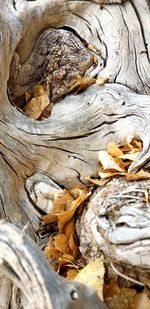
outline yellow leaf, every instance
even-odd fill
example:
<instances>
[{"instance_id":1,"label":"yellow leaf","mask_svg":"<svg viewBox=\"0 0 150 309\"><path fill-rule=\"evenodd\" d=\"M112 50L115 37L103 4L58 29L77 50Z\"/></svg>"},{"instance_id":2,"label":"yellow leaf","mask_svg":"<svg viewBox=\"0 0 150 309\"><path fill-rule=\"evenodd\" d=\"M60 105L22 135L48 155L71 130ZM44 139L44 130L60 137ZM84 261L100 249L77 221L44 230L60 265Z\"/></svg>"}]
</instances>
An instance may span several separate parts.
<instances>
[{"instance_id":1,"label":"yellow leaf","mask_svg":"<svg viewBox=\"0 0 150 309\"><path fill-rule=\"evenodd\" d=\"M105 269L102 260L98 259L95 259L97 260L91 262L84 267L78 274L74 280L84 284L85 284L95 289L102 300L103 300L103 289L104 279Z\"/></svg>"},{"instance_id":2,"label":"yellow leaf","mask_svg":"<svg viewBox=\"0 0 150 309\"><path fill-rule=\"evenodd\" d=\"M140 153L141 152L136 152L130 153L131 152L124 154L118 157L125 160L128 160L135 161L135 160L138 156Z\"/></svg>"},{"instance_id":3,"label":"yellow leaf","mask_svg":"<svg viewBox=\"0 0 150 309\"><path fill-rule=\"evenodd\" d=\"M136 138L132 135L129 135L127 138L127 144L129 148L135 151L141 151L142 149L142 142L135 139Z\"/></svg>"},{"instance_id":4,"label":"yellow leaf","mask_svg":"<svg viewBox=\"0 0 150 309\"><path fill-rule=\"evenodd\" d=\"M91 85L95 83L95 79L91 77L83 77L79 75L78 74L77 78L76 78L73 80L69 89L69 92L78 92L84 89L85 89Z\"/></svg>"},{"instance_id":5,"label":"yellow leaf","mask_svg":"<svg viewBox=\"0 0 150 309\"><path fill-rule=\"evenodd\" d=\"M124 155L123 152L115 143L111 142L108 144L107 151L109 152L107 153L114 157L118 157Z\"/></svg>"},{"instance_id":6,"label":"yellow leaf","mask_svg":"<svg viewBox=\"0 0 150 309\"><path fill-rule=\"evenodd\" d=\"M109 169L121 172L124 172L125 171L121 160L122 159L114 158L105 151L101 150L98 154L98 158L104 170L104 171Z\"/></svg>"},{"instance_id":7,"label":"yellow leaf","mask_svg":"<svg viewBox=\"0 0 150 309\"><path fill-rule=\"evenodd\" d=\"M125 173L115 172L116 171L112 172L114 171L110 172L106 172L98 171L99 176L104 180L105 179L117 176L117 175L121 175L119 176L124 175L125 175Z\"/></svg>"},{"instance_id":8,"label":"yellow leaf","mask_svg":"<svg viewBox=\"0 0 150 309\"><path fill-rule=\"evenodd\" d=\"M67 271L66 278L66 279L70 280L74 280L78 273L78 270L76 269L70 269Z\"/></svg>"},{"instance_id":9,"label":"yellow leaf","mask_svg":"<svg viewBox=\"0 0 150 309\"><path fill-rule=\"evenodd\" d=\"M44 91L44 87L42 85L38 84L34 86L33 91L33 96L36 97L44 95L42 94L47 94L48 95L47 91L48 90Z\"/></svg>"},{"instance_id":10,"label":"yellow leaf","mask_svg":"<svg viewBox=\"0 0 150 309\"><path fill-rule=\"evenodd\" d=\"M27 102L27 103L23 109L23 110L27 116L34 119L38 119L41 115L46 107L49 105L50 105L50 100L48 94L48 90L46 89L41 85L36 85L33 89L33 96L29 102ZM26 92L26 99L30 97L30 93L29 96Z\"/></svg>"},{"instance_id":11,"label":"yellow leaf","mask_svg":"<svg viewBox=\"0 0 150 309\"><path fill-rule=\"evenodd\" d=\"M95 83L98 85L102 85L109 81L109 79L107 78L100 78L96 79Z\"/></svg>"},{"instance_id":12,"label":"yellow leaf","mask_svg":"<svg viewBox=\"0 0 150 309\"><path fill-rule=\"evenodd\" d=\"M143 180L150 179L150 173L146 171L144 171L143 169L138 172L136 173L126 173L125 175L125 179L129 181L132 180L141 180L139 179Z\"/></svg>"}]
</instances>

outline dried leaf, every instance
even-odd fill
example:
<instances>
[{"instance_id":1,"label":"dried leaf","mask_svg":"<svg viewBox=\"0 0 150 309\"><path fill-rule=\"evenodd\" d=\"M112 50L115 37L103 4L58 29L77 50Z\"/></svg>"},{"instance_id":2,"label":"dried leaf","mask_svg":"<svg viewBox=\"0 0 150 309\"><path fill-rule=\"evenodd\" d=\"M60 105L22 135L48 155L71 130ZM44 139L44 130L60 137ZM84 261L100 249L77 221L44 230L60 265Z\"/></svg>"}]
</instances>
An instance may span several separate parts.
<instances>
[{"instance_id":1,"label":"dried leaf","mask_svg":"<svg viewBox=\"0 0 150 309\"><path fill-rule=\"evenodd\" d=\"M102 166L104 171L107 170L114 170L116 171L123 172L125 171L122 163L122 160L117 158L114 158L105 151L101 150L98 154L98 158Z\"/></svg>"},{"instance_id":2,"label":"dried leaf","mask_svg":"<svg viewBox=\"0 0 150 309\"><path fill-rule=\"evenodd\" d=\"M124 154L118 157L125 160L128 160L135 161L138 156L140 153L141 152L133 152L131 153L132 152Z\"/></svg>"},{"instance_id":3,"label":"dried leaf","mask_svg":"<svg viewBox=\"0 0 150 309\"><path fill-rule=\"evenodd\" d=\"M107 150L108 154L112 156L113 157L119 157L124 155L123 151L114 143L112 142L111 141L108 145Z\"/></svg>"},{"instance_id":4,"label":"dried leaf","mask_svg":"<svg viewBox=\"0 0 150 309\"><path fill-rule=\"evenodd\" d=\"M100 298L103 300L103 289L104 279L105 269L102 260L98 259L94 261L93 261L88 264L80 271L75 279L75 281L85 284L95 289L97 292Z\"/></svg>"},{"instance_id":5,"label":"dried leaf","mask_svg":"<svg viewBox=\"0 0 150 309\"><path fill-rule=\"evenodd\" d=\"M68 269L66 276L66 279L70 280L74 280L75 278L78 274L78 270L76 269Z\"/></svg>"},{"instance_id":6,"label":"dried leaf","mask_svg":"<svg viewBox=\"0 0 150 309\"><path fill-rule=\"evenodd\" d=\"M70 250L69 249L68 243L68 239L67 239L65 234L59 234L61 235L57 235L55 238L54 243L54 247L58 250L63 253L65 253L69 254Z\"/></svg>"},{"instance_id":7,"label":"dried leaf","mask_svg":"<svg viewBox=\"0 0 150 309\"><path fill-rule=\"evenodd\" d=\"M116 172L114 171L110 172L106 171L104 172L101 170L99 170L98 173L101 179L102 177L103 181L105 179L111 178L117 176L117 175L122 176L120 175L125 175L125 173Z\"/></svg>"},{"instance_id":8,"label":"dried leaf","mask_svg":"<svg viewBox=\"0 0 150 309\"><path fill-rule=\"evenodd\" d=\"M119 295L121 292L120 287L119 287L117 282L113 281L106 287L105 286L104 294L104 298L113 297L113 295Z\"/></svg>"},{"instance_id":9,"label":"dried leaf","mask_svg":"<svg viewBox=\"0 0 150 309\"><path fill-rule=\"evenodd\" d=\"M138 172L136 173L126 173L125 175L125 179L129 181L134 180L143 180L150 179L150 173L146 171L144 171L143 169Z\"/></svg>"},{"instance_id":10,"label":"dried leaf","mask_svg":"<svg viewBox=\"0 0 150 309\"><path fill-rule=\"evenodd\" d=\"M106 83L107 82L109 82L109 79L107 78L100 78L96 79L95 83L98 85L102 85Z\"/></svg>"},{"instance_id":11,"label":"dried leaf","mask_svg":"<svg viewBox=\"0 0 150 309\"><path fill-rule=\"evenodd\" d=\"M94 54L93 56L93 63L97 65L98 64L98 60Z\"/></svg>"},{"instance_id":12,"label":"dried leaf","mask_svg":"<svg viewBox=\"0 0 150 309\"><path fill-rule=\"evenodd\" d=\"M148 295L144 293L140 293L135 296L135 300L131 307L131 309L149 309L150 307L150 300L148 296L146 296Z\"/></svg>"},{"instance_id":13,"label":"dried leaf","mask_svg":"<svg viewBox=\"0 0 150 309\"><path fill-rule=\"evenodd\" d=\"M83 195L79 196L77 199L72 202L72 204L71 208L67 211L63 213L61 213L57 215L58 217L58 227L60 232L62 231L65 226L73 217L76 210L82 202L86 200L91 194L91 192L86 192L88 193L83 193Z\"/></svg>"},{"instance_id":14,"label":"dried leaf","mask_svg":"<svg viewBox=\"0 0 150 309\"><path fill-rule=\"evenodd\" d=\"M53 247L46 246L44 250L44 252L47 257L47 258L51 259L53 257L57 258L58 260L60 256L61 255L59 250Z\"/></svg>"},{"instance_id":15,"label":"dried leaf","mask_svg":"<svg viewBox=\"0 0 150 309\"><path fill-rule=\"evenodd\" d=\"M46 89L41 85L36 85L33 89L33 96L30 101L29 100L23 109L23 110L27 116L34 119L38 119L41 115L46 107L49 105L50 105L50 101L48 93L48 90ZM28 99L30 98L30 94L26 93L26 99Z\"/></svg>"},{"instance_id":16,"label":"dried leaf","mask_svg":"<svg viewBox=\"0 0 150 309\"><path fill-rule=\"evenodd\" d=\"M71 207L71 204L74 200L74 198L69 191L70 190L65 189L63 190L59 190L55 196L54 198L54 202L53 202L54 204L53 213L57 214L67 210Z\"/></svg>"},{"instance_id":17,"label":"dried leaf","mask_svg":"<svg viewBox=\"0 0 150 309\"><path fill-rule=\"evenodd\" d=\"M124 295L120 294L121 295L115 295L112 297L108 297L110 298L105 299L105 302L109 309L129 309L130 307L129 308L129 303L127 299Z\"/></svg>"},{"instance_id":18,"label":"dried leaf","mask_svg":"<svg viewBox=\"0 0 150 309\"><path fill-rule=\"evenodd\" d=\"M135 296L137 293L137 291L133 289L129 288L121 288L119 287L117 282L111 282L107 288L105 288L104 294L104 298L106 303L110 309L123 309L130 308L131 304L134 302Z\"/></svg>"},{"instance_id":19,"label":"dried leaf","mask_svg":"<svg viewBox=\"0 0 150 309\"><path fill-rule=\"evenodd\" d=\"M58 219L57 215L53 214L48 214L50 215L46 215L43 217L45 225L46 224L50 224L56 222Z\"/></svg>"},{"instance_id":20,"label":"dried leaf","mask_svg":"<svg viewBox=\"0 0 150 309\"><path fill-rule=\"evenodd\" d=\"M69 92L74 92L78 93L80 91L85 89L93 84L103 85L104 84L107 82L108 82L108 78L101 78L97 79L90 77L83 77L79 75L78 74L77 78L76 78L73 80L69 89Z\"/></svg>"},{"instance_id":21,"label":"dried leaf","mask_svg":"<svg viewBox=\"0 0 150 309\"><path fill-rule=\"evenodd\" d=\"M91 77L83 77L79 75L78 74L77 78L76 78L73 80L69 89L69 92L76 92L76 93L84 89L85 89L91 85L95 83L95 79Z\"/></svg>"},{"instance_id":22,"label":"dried leaf","mask_svg":"<svg viewBox=\"0 0 150 309\"><path fill-rule=\"evenodd\" d=\"M78 246L75 231L75 213L80 213L85 201L91 193L91 191L88 187L84 186L79 186L81 187L74 188L70 190L62 190L56 193L54 200L54 205L53 210L52 208L53 213L44 216L44 220L47 225L53 222L57 221L58 227L58 232L56 236L49 240L49 244L45 249L45 253L50 259L54 260L55 264L55 269L62 273L62 269L65 269L64 276L66 271L66 264L68 268L69 266L74 267L71 263L77 258L78 252ZM56 264L56 253L58 258ZM49 246L51 246L51 250L49 250Z\"/></svg>"},{"instance_id":23,"label":"dried leaf","mask_svg":"<svg viewBox=\"0 0 150 309\"><path fill-rule=\"evenodd\" d=\"M63 263L61 264L66 263L64 264L69 263L71 264L68 264L72 267L75 267L76 268L75 264L73 263L74 261L74 259L72 255L64 253L59 260L59 262Z\"/></svg>"},{"instance_id":24,"label":"dried leaf","mask_svg":"<svg viewBox=\"0 0 150 309\"><path fill-rule=\"evenodd\" d=\"M136 138L132 135L131 135L127 137L127 144L129 148L130 149L135 151L133 152L140 151L142 150L142 142L135 139Z\"/></svg>"}]
</instances>

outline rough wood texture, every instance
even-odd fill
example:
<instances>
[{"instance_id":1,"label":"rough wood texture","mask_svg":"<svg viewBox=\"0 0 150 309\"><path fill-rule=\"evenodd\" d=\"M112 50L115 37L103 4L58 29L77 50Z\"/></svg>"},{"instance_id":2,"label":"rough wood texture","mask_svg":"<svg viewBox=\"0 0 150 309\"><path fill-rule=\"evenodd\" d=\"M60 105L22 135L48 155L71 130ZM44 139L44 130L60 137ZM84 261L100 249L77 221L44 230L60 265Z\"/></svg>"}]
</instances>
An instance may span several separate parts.
<instances>
[{"instance_id":1,"label":"rough wood texture","mask_svg":"<svg viewBox=\"0 0 150 309\"><path fill-rule=\"evenodd\" d=\"M150 181L140 181L128 182L123 179L117 178L111 181L102 188L98 188L90 199L83 213L79 223L78 234L80 241L80 250L86 260L97 258L104 254L106 264L111 267L113 272L113 267L111 263L115 263L121 274L126 275L147 285L150 286L150 263L149 258L150 236L149 225L150 227L150 214L149 203L146 198L146 194L149 194Z\"/></svg>"},{"instance_id":2,"label":"rough wood texture","mask_svg":"<svg viewBox=\"0 0 150 309\"><path fill-rule=\"evenodd\" d=\"M97 151L105 148L109 141L123 142L127 135L132 134L142 139L144 145L143 152L131 168L136 169L149 160L149 148L150 138L149 134L150 118L150 74L150 17L150 8L148 0L116 1L103 1L99 0L85 1L38 0L34 1L18 0L0 0L0 126L0 149L1 153L0 162L0 177L1 181L0 200L0 218L4 219L21 227L29 223L26 231L37 242L43 239L44 229L41 219L42 214L40 206L35 207L35 200L40 200L36 195L34 200L27 182L33 174L37 173L37 182L46 182L45 177L51 178L54 184L68 187L85 181L85 176L95 175L97 167ZM98 86L92 86L79 95L68 96L62 101L54 105L51 116L48 120L39 122L29 119L10 103L7 91L7 84L13 74L12 70L21 70L31 55L39 37L44 30L50 28L65 28L78 36L77 40L93 45L96 49L94 53L98 60L97 67L91 67L86 71L86 75L109 78L110 83L102 87ZM3 277L5 284L12 285ZM17 295L17 290L13 287L14 295Z\"/></svg>"},{"instance_id":3,"label":"rough wood texture","mask_svg":"<svg viewBox=\"0 0 150 309\"><path fill-rule=\"evenodd\" d=\"M44 309L63 308L67 309L80 308L89 308L102 309L106 308L97 295L93 290L83 285L76 282L70 282L62 278L50 269L49 265L42 253L31 239L25 235L25 232L7 223L0 222L0 268L3 274L7 275L21 290L25 297L21 299L22 303L18 308L22 308L21 305L25 308ZM4 297L10 294L11 286L6 278L1 286L1 291L3 299L3 304L0 308L10 308L10 297ZM6 289L5 293L3 293L4 285ZM16 287L12 294L15 294ZM11 308L15 308L13 305Z\"/></svg>"}]
</instances>

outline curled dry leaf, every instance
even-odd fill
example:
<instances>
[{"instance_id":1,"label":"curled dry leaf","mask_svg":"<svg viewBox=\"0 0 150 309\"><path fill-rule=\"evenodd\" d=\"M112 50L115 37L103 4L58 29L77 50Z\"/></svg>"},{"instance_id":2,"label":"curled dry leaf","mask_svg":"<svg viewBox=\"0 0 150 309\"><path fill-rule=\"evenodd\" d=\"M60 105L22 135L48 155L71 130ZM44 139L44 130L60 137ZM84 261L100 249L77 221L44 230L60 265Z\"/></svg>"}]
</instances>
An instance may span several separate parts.
<instances>
[{"instance_id":1,"label":"curled dry leaf","mask_svg":"<svg viewBox=\"0 0 150 309\"><path fill-rule=\"evenodd\" d=\"M103 289L104 279L105 269L102 260L98 259L94 260L96 261L92 261L88 264L81 270L80 270L78 274L75 278L75 281L85 284L91 287L96 290L102 301L103 299Z\"/></svg>"},{"instance_id":2,"label":"curled dry leaf","mask_svg":"<svg viewBox=\"0 0 150 309\"><path fill-rule=\"evenodd\" d=\"M104 298L107 305L109 309L131 309L131 305L134 301L135 296L137 293L135 289L125 288L120 288L117 282L111 282L104 291Z\"/></svg>"},{"instance_id":3,"label":"curled dry leaf","mask_svg":"<svg viewBox=\"0 0 150 309\"><path fill-rule=\"evenodd\" d=\"M149 309L150 307L150 299L147 295L146 293L140 293L136 295L135 298L135 299L132 305L131 304L131 309Z\"/></svg>"},{"instance_id":4,"label":"curled dry leaf","mask_svg":"<svg viewBox=\"0 0 150 309\"><path fill-rule=\"evenodd\" d=\"M34 119L38 119L42 114L46 107L50 105L49 92L48 86L36 85L31 92L27 93L26 94L26 98L27 102L23 110L27 116Z\"/></svg>"},{"instance_id":5,"label":"curled dry leaf","mask_svg":"<svg viewBox=\"0 0 150 309\"><path fill-rule=\"evenodd\" d=\"M66 274L66 279L70 280L74 280L75 278L78 274L78 270L74 268L73 269L69 269Z\"/></svg>"},{"instance_id":6,"label":"curled dry leaf","mask_svg":"<svg viewBox=\"0 0 150 309\"><path fill-rule=\"evenodd\" d=\"M99 166L98 173L101 179L102 180L109 179L115 176L125 176L125 179L129 181L136 180L149 179L150 177L150 173L146 172L147 171L141 170L136 173L132 172L128 172L128 168L131 164L139 155L142 149L142 142L137 140L132 136L127 137L127 143L124 145L119 146L114 144L115 143L109 143L108 146L107 151L100 151L98 155L99 162Z\"/></svg>"},{"instance_id":7,"label":"curled dry leaf","mask_svg":"<svg viewBox=\"0 0 150 309\"><path fill-rule=\"evenodd\" d=\"M58 226L58 230L55 236L49 240L48 244L45 248L45 252L46 256L52 260L58 261L55 263L57 272L59 270L67 264L68 266L69 260L72 264L77 259L78 253L78 244L76 235L75 230L75 217L81 213L85 200L91 195L91 191L88 187L82 186L69 190L65 189L60 191L55 195L54 202L54 206L51 213L49 215L45 215L44 218L45 224L50 224L56 222Z\"/></svg>"},{"instance_id":8,"label":"curled dry leaf","mask_svg":"<svg viewBox=\"0 0 150 309\"><path fill-rule=\"evenodd\" d=\"M123 151L114 143L112 142L111 141L108 145L107 150L108 154L115 158L120 156L124 155Z\"/></svg>"},{"instance_id":9,"label":"curled dry leaf","mask_svg":"<svg viewBox=\"0 0 150 309\"><path fill-rule=\"evenodd\" d=\"M121 159L115 158L114 158L105 151L101 150L103 151L99 151L98 156L99 161L101 165L102 166L104 171L107 170L113 170L121 172L124 172L125 171L123 163Z\"/></svg>"},{"instance_id":10,"label":"curled dry leaf","mask_svg":"<svg viewBox=\"0 0 150 309\"><path fill-rule=\"evenodd\" d=\"M144 288L144 290L142 292L138 293L137 292L135 289L131 288L120 288L117 282L112 282L106 287L104 287L104 297L105 301L108 306L109 309L127 309L125 308L132 309L149 309L150 307L150 293L148 289Z\"/></svg>"},{"instance_id":11,"label":"curled dry leaf","mask_svg":"<svg viewBox=\"0 0 150 309\"><path fill-rule=\"evenodd\" d=\"M146 171L144 171L143 169L138 172L136 173L126 173L125 175L125 179L129 181L134 180L143 180L150 179L150 173Z\"/></svg>"}]
</instances>

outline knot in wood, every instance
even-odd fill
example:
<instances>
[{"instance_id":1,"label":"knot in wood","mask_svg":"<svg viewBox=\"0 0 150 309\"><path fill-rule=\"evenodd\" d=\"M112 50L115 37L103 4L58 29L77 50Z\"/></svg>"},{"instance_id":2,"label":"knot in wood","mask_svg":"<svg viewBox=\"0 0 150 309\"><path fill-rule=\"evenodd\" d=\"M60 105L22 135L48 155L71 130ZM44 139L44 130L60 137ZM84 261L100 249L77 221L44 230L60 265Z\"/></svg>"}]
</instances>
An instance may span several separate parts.
<instances>
[{"instance_id":1,"label":"knot in wood","mask_svg":"<svg viewBox=\"0 0 150 309\"><path fill-rule=\"evenodd\" d=\"M40 36L30 56L23 65L16 66L12 65L10 78L9 83L9 87L11 91L13 97L20 97L35 84L39 82L43 83L48 82L50 86L50 93L51 101L55 102L61 99L65 95L67 94L70 87L71 81L79 75L83 75L88 68L92 65L93 61L93 57L91 53L86 48L79 38L74 34L70 31L63 29L55 29L51 28L44 31Z\"/></svg>"}]
</instances>

